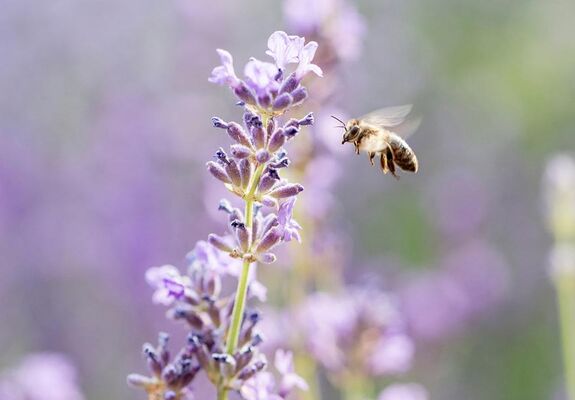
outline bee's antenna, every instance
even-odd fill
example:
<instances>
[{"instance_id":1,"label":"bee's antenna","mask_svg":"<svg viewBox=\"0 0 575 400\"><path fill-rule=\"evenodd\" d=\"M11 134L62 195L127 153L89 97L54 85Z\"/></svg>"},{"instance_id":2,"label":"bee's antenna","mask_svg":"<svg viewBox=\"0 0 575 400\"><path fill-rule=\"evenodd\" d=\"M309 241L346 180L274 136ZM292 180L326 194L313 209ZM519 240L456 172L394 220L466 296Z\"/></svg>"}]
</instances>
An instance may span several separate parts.
<instances>
[{"instance_id":1,"label":"bee's antenna","mask_svg":"<svg viewBox=\"0 0 575 400\"><path fill-rule=\"evenodd\" d=\"M331 115L332 118L341 123L343 128L345 128L345 124L342 120L338 118L333 115Z\"/></svg>"}]
</instances>

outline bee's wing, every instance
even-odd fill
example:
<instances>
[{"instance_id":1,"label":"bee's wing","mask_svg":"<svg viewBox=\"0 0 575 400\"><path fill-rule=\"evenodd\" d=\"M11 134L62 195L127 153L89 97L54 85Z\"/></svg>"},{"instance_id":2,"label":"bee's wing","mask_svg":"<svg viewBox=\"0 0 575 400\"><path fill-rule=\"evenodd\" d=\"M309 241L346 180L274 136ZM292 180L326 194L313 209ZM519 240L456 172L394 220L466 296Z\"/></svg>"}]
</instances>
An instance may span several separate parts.
<instances>
[{"instance_id":1,"label":"bee's wing","mask_svg":"<svg viewBox=\"0 0 575 400\"><path fill-rule=\"evenodd\" d=\"M412 110L412 105L411 104L407 105L397 106L391 107L387 107L376 110L360 118L371 124L380 126L386 128L394 127L399 125L404 122L407 116Z\"/></svg>"}]
</instances>

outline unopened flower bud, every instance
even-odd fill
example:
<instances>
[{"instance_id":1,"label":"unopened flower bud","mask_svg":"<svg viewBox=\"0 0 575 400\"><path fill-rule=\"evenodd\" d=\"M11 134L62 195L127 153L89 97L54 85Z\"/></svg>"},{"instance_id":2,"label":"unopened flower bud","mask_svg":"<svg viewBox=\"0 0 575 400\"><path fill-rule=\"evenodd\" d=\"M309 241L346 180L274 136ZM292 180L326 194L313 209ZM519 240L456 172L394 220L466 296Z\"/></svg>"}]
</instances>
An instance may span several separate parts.
<instances>
[{"instance_id":1,"label":"unopened flower bud","mask_svg":"<svg viewBox=\"0 0 575 400\"><path fill-rule=\"evenodd\" d=\"M260 149L264 147L266 143L267 138L267 134L265 129L261 126L254 126L251 130L253 140L256 147L256 148Z\"/></svg>"},{"instance_id":2,"label":"unopened flower bud","mask_svg":"<svg viewBox=\"0 0 575 400\"><path fill-rule=\"evenodd\" d=\"M252 166L249 160L247 159L242 159L240 162L241 184L242 188L246 189L248 186L251 178L252 172Z\"/></svg>"},{"instance_id":3,"label":"unopened flower bud","mask_svg":"<svg viewBox=\"0 0 575 400\"><path fill-rule=\"evenodd\" d=\"M296 89L299 84L299 81L296 76L295 72L289 75L287 79L285 79L280 88L279 93L281 94L286 93L290 93Z\"/></svg>"},{"instance_id":4,"label":"unopened flower bud","mask_svg":"<svg viewBox=\"0 0 575 400\"><path fill-rule=\"evenodd\" d=\"M230 160L228 164L225 166L225 170L231 181L234 186L241 186L242 182L240 170L235 160Z\"/></svg>"},{"instance_id":5,"label":"unopened flower bud","mask_svg":"<svg viewBox=\"0 0 575 400\"><path fill-rule=\"evenodd\" d=\"M304 190L303 186L299 184L286 184L275 189L270 192L269 195L275 198L285 198L294 196Z\"/></svg>"},{"instance_id":6,"label":"unopened flower bud","mask_svg":"<svg viewBox=\"0 0 575 400\"><path fill-rule=\"evenodd\" d=\"M293 100L292 98L292 103L293 105L297 105L304 101L308 96L307 89L304 87L299 87L291 93Z\"/></svg>"},{"instance_id":7,"label":"unopened flower bud","mask_svg":"<svg viewBox=\"0 0 575 400\"><path fill-rule=\"evenodd\" d=\"M218 117L212 117L212 123L214 127L223 129L227 129L228 127L228 123L227 123L222 119Z\"/></svg>"},{"instance_id":8,"label":"unopened flower bud","mask_svg":"<svg viewBox=\"0 0 575 400\"><path fill-rule=\"evenodd\" d=\"M248 136L244 130L238 123L234 122L230 122L228 125L227 131L229 135L232 139L238 143L251 148L251 142Z\"/></svg>"},{"instance_id":9,"label":"unopened flower bud","mask_svg":"<svg viewBox=\"0 0 575 400\"><path fill-rule=\"evenodd\" d=\"M243 251L247 251L250 245L250 233L247 229L244 223L237 220L231 223L231 226L235 229L235 233L236 239Z\"/></svg>"},{"instance_id":10,"label":"unopened flower bud","mask_svg":"<svg viewBox=\"0 0 575 400\"><path fill-rule=\"evenodd\" d=\"M243 159L248 157L252 154L250 148L240 144L234 144L230 146L230 152L232 156L238 159Z\"/></svg>"},{"instance_id":11,"label":"unopened flower bud","mask_svg":"<svg viewBox=\"0 0 575 400\"><path fill-rule=\"evenodd\" d=\"M266 232L256 247L255 252L258 253L262 253L267 251L272 248L279 243L282 236L282 232L278 227L274 227Z\"/></svg>"},{"instance_id":12,"label":"unopened flower bud","mask_svg":"<svg viewBox=\"0 0 575 400\"><path fill-rule=\"evenodd\" d=\"M216 362L219 366L222 377L229 378L235 375L236 367L236 361L231 355L225 354L216 354L218 353L212 355L212 357Z\"/></svg>"},{"instance_id":13,"label":"unopened flower bud","mask_svg":"<svg viewBox=\"0 0 575 400\"><path fill-rule=\"evenodd\" d=\"M267 162L271 157L268 151L264 149L261 149L256 152L256 161L257 159L258 163L263 164Z\"/></svg>"},{"instance_id":14,"label":"unopened flower bud","mask_svg":"<svg viewBox=\"0 0 575 400\"><path fill-rule=\"evenodd\" d=\"M252 105L256 103L256 100L253 94L249 88L248 88L244 82L242 82L237 86L233 89L233 90L236 96L241 100L247 104L252 104Z\"/></svg>"},{"instance_id":15,"label":"unopened flower bud","mask_svg":"<svg viewBox=\"0 0 575 400\"><path fill-rule=\"evenodd\" d=\"M127 378L127 383L131 386L139 388L144 388L144 389L148 387L154 383L154 381L148 377L138 374L130 374Z\"/></svg>"},{"instance_id":16,"label":"unopened flower bud","mask_svg":"<svg viewBox=\"0 0 575 400\"><path fill-rule=\"evenodd\" d=\"M306 115L306 116L298 121L301 126L313 125L315 121L314 118L314 116L312 112Z\"/></svg>"},{"instance_id":17,"label":"unopened flower bud","mask_svg":"<svg viewBox=\"0 0 575 400\"><path fill-rule=\"evenodd\" d=\"M267 195L262 197L261 201L263 205L271 208L275 208L279 205L278 204L277 200L270 196Z\"/></svg>"},{"instance_id":18,"label":"unopened flower bud","mask_svg":"<svg viewBox=\"0 0 575 400\"><path fill-rule=\"evenodd\" d=\"M229 245L224 238L218 235L214 234L209 234L208 237L208 243L220 250L226 252L230 252L234 249Z\"/></svg>"},{"instance_id":19,"label":"unopened flower bud","mask_svg":"<svg viewBox=\"0 0 575 400\"><path fill-rule=\"evenodd\" d=\"M258 254L257 258L260 263L265 264L271 264L275 262L276 260L276 256L272 253L261 253L263 254Z\"/></svg>"},{"instance_id":20,"label":"unopened flower bud","mask_svg":"<svg viewBox=\"0 0 575 400\"><path fill-rule=\"evenodd\" d=\"M292 104L293 100L292 96L288 93L283 93L277 97L273 103L273 109L276 110L282 110L288 107Z\"/></svg>"},{"instance_id":21,"label":"unopened flower bud","mask_svg":"<svg viewBox=\"0 0 575 400\"><path fill-rule=\"evenodd\" d=\"M270 138L268 146L268 150L272 153L276 152L279 149L284 145L286 140L286 136L284 135L284 131L282 128L278 128L278 129L274 131Z\"/></svg>"},{"instance_id":22,"label":"unopened flower bud","mask_svg":"<svg viewBox=\"0 0 575 400\"><path fill-rule=\"evenodd\" d=\"M258 105L262 108L266 109L270 107L272 100L271 96L267 93L264 93L264 94L258 97Z\"/></svg>"},{"instance_id":23,"label":"unopened flower bud","mask_svg":"<svg viewBox=\"0 0 575 400\"><path fill-rule=\"evenodd\" d=\"M162 376L162 380L163 380L170 386L174 385L176 382L179 376L175 366L173 365L168 365L163 371Z\"/></svg>"},{"instance_id":24,"label":"unopened flower bud","mask_svg":"<svg viewBox=\"0 0 575 400\"><path fill-rule=\"evenodd\" d=\"M212 161L209 161L206 165L209 172L217 179L225 183L231 183L231 179L230 178L222 167L216 163Z\"/></svg>"},{"instance_id":25,"label":"unopened flower bud","mask_svg":"<svg viewBox=\"0 0 575 400\"><path fill-rule=\"evenodd\" d=\"M284 129L284 135L289 139L290 139L296 136L300 129L294 126L289 126Z\"/></svg>"},{"instance_id":26,"label":"unopened flower bud","mask_svg":"<svg viewBox=\"0 0 575 400\"><path fill-rule=\"evenodd\" d=\"M223 211L229 214L233 211L233 207L232 207L230 202L226 199L221 199L219 203L218 208L219 211Z\"/></svg>"},{"instance_id":27,"label":"unopened flower bud","mask_svg":"<svg viewBox=\"0 0 575 400\"><path fill-rule=\"evenodd\" d=\"M266 364L265 360L259 360L240 371L238 375L238 379L243 380L247 380L254 376L257 373L261 371L265 368Z\"/></svg>"},{"instance_id":28,"label":"unopened flower bud","mask_svg":"<svg viewBox=\"0 0 575 400\"><path fill-rule=\"evenodd\" d=\"M267 193L279 179L279 175L278 177L276 170L270 170L262 176L258 188L259 193Z\"/></svg>"}]
</instances>

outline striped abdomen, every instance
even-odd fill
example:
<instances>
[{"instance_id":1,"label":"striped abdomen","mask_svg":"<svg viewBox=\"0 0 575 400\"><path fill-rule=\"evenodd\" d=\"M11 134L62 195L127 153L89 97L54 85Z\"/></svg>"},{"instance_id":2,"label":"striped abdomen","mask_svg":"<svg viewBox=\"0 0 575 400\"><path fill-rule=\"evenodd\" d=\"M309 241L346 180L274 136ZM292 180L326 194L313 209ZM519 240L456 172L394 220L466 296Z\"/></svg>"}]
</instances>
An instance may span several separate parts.
<instances>
[{"instance_id":1,"label":"striped abdomen","mask_svg":"<svg viewBox=\"0 0 575 400\"><path fill-rule=\"evenodd\" d=\"M417 172L418 168L418 163L417 158L414 152L404 140L395 134L391 133L389 137L389 144L393 152L393 160L397 166L406 171Z\"/></svg>"}]
</instances>

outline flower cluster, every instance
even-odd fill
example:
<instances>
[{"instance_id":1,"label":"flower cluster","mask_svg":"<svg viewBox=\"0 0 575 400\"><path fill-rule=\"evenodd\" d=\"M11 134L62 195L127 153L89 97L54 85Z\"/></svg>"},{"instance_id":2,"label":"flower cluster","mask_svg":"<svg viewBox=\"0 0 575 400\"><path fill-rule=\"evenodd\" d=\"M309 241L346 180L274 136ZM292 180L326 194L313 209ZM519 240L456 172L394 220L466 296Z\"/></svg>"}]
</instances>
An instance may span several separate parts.
<instances>
[{"instance_id":1,"label":"flower cluster","mask_svg":"<svg viewBox=\"0 0 575 400\"><path fill-rule=\"evenodd\" d=\"M271 250L279 244L294 239L301 241L299 225L292 217L296 197L304 188L281 177L279 172L291 165L284 145L298 135L302 127L314 124L314 119L311 113L299 119L278 120L284 113L307 99L307 90L300 83L306 73L313 72L321 76L321 69L312 63L317 43L276 31L269 37L267 53L275 59L273 64L252 58L245 67L245 80L240 80L235 74L231 55L223 50L217 50L223 63L213 70L210 81L229 86L244 106L243 124L225 121L217 117L212 118L213 126L225 130L234 142L227 151L221 148L215 153L215 160L207 163L207 170L246 205L244 212L225 199L220 202L219 209L227 215L228 234L210 234L207 241L200 241L188 256L189 265L187 273L183 274L175 266L166 265L149 269L146 274L147 281L155 290L153 301L168 306L168 318L185 322L189 338L172 362L167 347L167 335L161 334L158 347L144 345L144 353L152 376L130 375L128 379L131 384L145 389L150 400L185 400L191 393L189 385L201 369L218 391L218 400L225 400L229 391L237 391L245 400L268 399L285 399L294 388L307 389L305 381L294 372L291 352L277 351L275 357L276 376L266 370L267 361L259 346L263 339L258 327L261 317L258 311L245 308L249 297L265 300L265 288L255 280L255 262L269 264L277 259ZM237 291L226 294L222 280L227 276L238 277ZM290 73L286 67L293 63L298 64Z\"/></svg>"},{"instance_id":2,"label":"flower cluster","mask_svg":"<svg viewBox=\"0 0 575 400\"><path fill-rule=\"evenodd\" d=\"M314 357L325 368L338 376L351 372L371 376L381 376L401 374L409 370L414 350L414 345L411 339L406 335L403 321L396 307L387 294L371 289L350 288L346 293L337 295L318 293L310 296L302 306L298 321L302 329L307 347Z\"/></svg>"},{"instance_id":3,"label":"flower cluster","mask_svg":"<svg viewBox=\"0 0 575 400\"><path fill-rule=\"evenodd\" d=\"M264 62L252 57L244 68L245 79L241 80L236 75L233 64L233 59L230 53L221 49L217 50L221 60L221 65L213 69L209 82L229 86L243 104L257 115L271 117L282 115L288 108L301 104L308 96L306 88L300 85L302 78L310 71L322 77L322 70L316 65L312 63L318 44L312 41L306 44L303 37L291 36L281 31L276 31L268 38L268 49L266 53L274 59L275 63ZM298 63L297 68L288 75L285 68L292 63Z\"/></svg>"}]
</instances>

